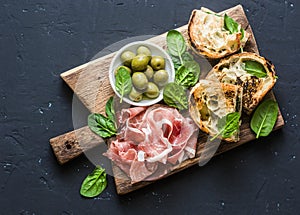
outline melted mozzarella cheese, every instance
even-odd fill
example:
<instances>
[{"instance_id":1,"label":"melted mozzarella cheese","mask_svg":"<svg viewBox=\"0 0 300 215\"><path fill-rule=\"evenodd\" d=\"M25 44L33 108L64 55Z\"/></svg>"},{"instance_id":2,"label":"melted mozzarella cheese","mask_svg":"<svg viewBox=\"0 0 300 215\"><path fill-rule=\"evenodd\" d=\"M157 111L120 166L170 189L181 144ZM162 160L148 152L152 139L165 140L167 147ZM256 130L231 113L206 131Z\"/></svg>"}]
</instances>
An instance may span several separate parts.
<instances>
[{"instance_id":1,"label":"melted mozzarella cheese","mask_svg":"<svg viewBox=\"0 0 300 215\"><path fill-rule=\"evenodd\" d=\"M235 64L231 64L228 69L226 67L222 69L222 77L221 81L225 83L237 84L237 77L240 78L241 81L246 81L251 75L245 70L245 66L243 62L239 60Z\"/></svg>"},{"instance_id":2,"label":"melted mozzarella cheese","mask_svg":"<svg viewBox=\"0 0 300 215\"><path fill-rule=\"evenodd\" d=\"M224 17L216 14L203 8L197 13L197 29L193 30L193 33L197 39L196 43L199 45L204 45L207 49L212 50L216 52L221 52L224 50L238 50L237 33L230 34L227 30L224 29ZM246 35L243 40L247 41Z\"/></svg>"},{"instance_id":3,"label":"melted mozzarella cheese","mask_svg":"<svg viewBox=\"0 0 300 215\"><path fill-rule=\"evenodd\" d=\"M268 89L268 87L272 84L273 80L272 78L268 76L269 77L265 78L263 86L261 92L263 92Z\"/></svg>"}]
</instances>

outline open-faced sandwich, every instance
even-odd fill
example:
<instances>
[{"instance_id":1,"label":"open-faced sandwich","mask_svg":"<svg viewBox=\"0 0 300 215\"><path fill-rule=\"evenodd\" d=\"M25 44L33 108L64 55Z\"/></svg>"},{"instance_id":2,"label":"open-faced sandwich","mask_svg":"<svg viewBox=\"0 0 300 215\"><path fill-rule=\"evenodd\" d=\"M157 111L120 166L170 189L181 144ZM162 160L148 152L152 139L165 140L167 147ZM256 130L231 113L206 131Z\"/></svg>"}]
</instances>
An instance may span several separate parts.
<instances>
[{"instance_id":1,"label":"open-faced sandwich","mask_svg":"<svg viewBox=\"0 0 300 215\"><path fill-rule=\"evenodd\" d=\"M215 81L218 80L222 83L227 83L232 84L243 87L243 98L242 103L243 109L248 115L252 112L269 90L273 87L276 81L274 66L267 60L263 57L257 55L254 53L243 52L245 53L236 54L222 60L216 65L213 68L208 74L206 79Z\"/></svg>"},{"instance_id":2,"label":"open-faced sandwich","mask_svg":"<svg viewBox=\"0 0 300 215\"><path fill-rule=\"evenodd\" d=\"M248 39L249 35L241 26L225 13L221 14L217 14L210 10L202 7L201 10L193 10L188 24L188 32L189 42L193 50L197 53L205 56L209 58L218 59L237 52L240 48L244 47Z\"/></svg>"},{"instance_id":3,"label":"open-faced sandwich","mask_svg":"<svg viewBox=\"0 0 300 215\"><path fill-rule=\"evenodd\" d=\"M239 134L240 116L242 108L241 106L242 94L242 88L239 86L225 83L221 83L213 81L207 80L200 80L198 84L193 87L190 93L190 98L189 107L191 116L195 122L203 132L210 134L212 136L219 136L223 139L229 142L237 142L239 139ZM226 123L226 118L231 120L231 117L235 117L235 123L236 123L235 129L230 132L225 133L227 132L223 129ZM223 123L221 121L225 122L223 125L219 125ZM227 122L230 123L234 123L234 122Z\"/></svg>"}]
</instances>

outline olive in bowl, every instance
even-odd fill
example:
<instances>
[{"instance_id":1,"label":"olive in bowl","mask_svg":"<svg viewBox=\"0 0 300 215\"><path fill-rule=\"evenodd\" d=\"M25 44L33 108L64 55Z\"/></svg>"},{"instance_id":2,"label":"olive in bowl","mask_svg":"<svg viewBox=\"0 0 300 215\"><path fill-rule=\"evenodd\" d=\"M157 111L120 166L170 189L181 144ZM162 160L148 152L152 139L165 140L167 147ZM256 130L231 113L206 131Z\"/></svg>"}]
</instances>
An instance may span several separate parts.
<instances>
[{"instance_id":1,"label":"olive in bowl","mask_svg":"<svg viewBox=\"0 0 300 215\"><path fill-rule=\"evenodd\" d=\"M160 47L152 43L144 41L138 41L126 45L119 50L112 59L109 70L109 80L112 88L117 95L117 96L121 98L120 100L135 106L148 106L157 103L163 99L163 87L168 83L174 81L175 75L174 67L170 56ZM119 90L121 85L125 89ZM119 75L118 69L122 71Z\"/></svg>"}]
</instances>

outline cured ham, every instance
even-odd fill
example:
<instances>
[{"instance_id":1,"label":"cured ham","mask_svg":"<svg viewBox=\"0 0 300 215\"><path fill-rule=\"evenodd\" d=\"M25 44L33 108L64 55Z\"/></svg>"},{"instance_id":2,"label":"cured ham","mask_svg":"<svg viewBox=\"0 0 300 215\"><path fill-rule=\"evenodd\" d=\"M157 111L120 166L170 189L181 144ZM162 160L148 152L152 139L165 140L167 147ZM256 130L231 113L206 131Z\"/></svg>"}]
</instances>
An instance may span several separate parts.
<instances>
[{"instance_id":1,"label":"cured ham","mask_svg":"<svg viewBox=\"0 0 300 215\"><path fill-rule=\"evenodd\" d=\"M128 175L133 183L145 180L154 180L168 172L172 166L182 162L184 160L195 156L198 132L198 128L190 118L183 117L176 109L161 105L155 105L150 107L136 107L122 110L117 117L118 133L116 140L112 141L107 151L104 155L108 157Z\"/></svg>"}]
</instances>

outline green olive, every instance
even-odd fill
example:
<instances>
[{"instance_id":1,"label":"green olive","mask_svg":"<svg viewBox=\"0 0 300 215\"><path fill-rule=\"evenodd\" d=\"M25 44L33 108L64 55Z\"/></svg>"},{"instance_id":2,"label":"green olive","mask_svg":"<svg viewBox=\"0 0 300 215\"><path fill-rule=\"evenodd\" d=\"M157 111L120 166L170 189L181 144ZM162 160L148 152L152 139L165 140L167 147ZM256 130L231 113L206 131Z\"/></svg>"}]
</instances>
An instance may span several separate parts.
<instances>
[{"instance_id":1,"label":"green olive","mask_svg":"<svg viewBox=\"0 0 300 215\"><path fill-rule=\"evenodd\" d=\"M153 56L150 63L151 67L155 70L160 70L165 68L165 59L163 57L159 56Z\"/></svg>"},{"instance_id":2,"label":"green olive","mask_svg":"<svg viewBox=\"0 0 300 215\"><path fill-rule=\"evenodd\" d=\"M132 89L129 95L130 100L137 102L142 100L143 96L142 93L138 92L133 86Z\"/></svg>"},{"instance_id":3,"label":"green olive","mask_svg":"<svg viewBox=\"0 0 300 215\"><path fill-rule=\"evenodd\" d=\"M144 73L148 79L149 81L153 76L154 72L152 67L148 65L147 64L147 68L144 72Z\"/></svg>"},{"instance_id":4,"label":"green olive","mask_svg":"<svg viewBox=\"0 0 300 215\"><path fill-rule=\"evenodd\" d=\"M114 71L114 75L116 75L119 69L122 68L126 69L131 75L131 69L129 67L125 66L121 66L117 67L118 68Z\"/></svg>"},{"instance_id":5,"label":"green olive","mask_svg":"<svg viewBox=\"0 0 300 215\"><path fill-rule=\"evenodd\" d=\"M134 86L137 90L145 90L147 88L148 84L148 80L146 76L143 72L135 72L134 74L133 72L132 78L132 82Z\"/></svg>"},{"instance_id":6,"label":"green olive","mask_svg":"<svg viewBox=\"0 0 300 215\"><path fill-rule=\"evenodd\" d=\"M129 51L124 51L121 55L121 60L124 65L128 67L132 66L131 65L132 59L136 56L133 52Z\"/></svg>"},{"instance_id":7,"label":"green olive","mask_svg":"<svg viewBox=\"0 0 300 215\"><path fill-rule=\"evenodd\" d=\"M140 54L136 56L132 59L131 66L131 68L136 71L141 71L146 69L149 62L149 58L147 56L143 54Z\"/></svg>"},{"instance_id":8,"label":"green olive","mask_svg":"<svg viewBox=\"0 0 300 215\"><path fill-rule=\"evenodd\" d=\"M202 105L202 108L200 110L201 120L206 121L208 120L209 116L209 111L207 106L204 102Z\"/></svg>"},{"instance_id":9,"label":"green olive","mask_svg":"<svg viewBox=\"0 0 300 215\"><path fill-rule=\"evenodd\" d=\"M149 60L151 60L151 54L152 56L150 49L148 47L144 46L139 46L137 49L137 54L140 55L138 54L143 54L149 57Z\"/></svg>"},{"instance_id":10,"label":"green olive","mask_svg":"<svg viewBox=\"0 0 300 215\"><path fill-rule=\"evenodd\" d=\"M163 87L168 81L169 76L167 71L165 70L160 70L156 72L155 72L153 77L154 83L158 85L159 87Z\"/></svg>"},{"instance_id":11,"label":"green olive","mask_svg":"<svg viewBox=\"0 0 300 215\"><path fill-rule=\"evenodd\" d=\"M149 82L146 90L145 95L150 98L156 98L158 97L160 92L158 87L153 82Z\"/></svg>"}]
</instances>

